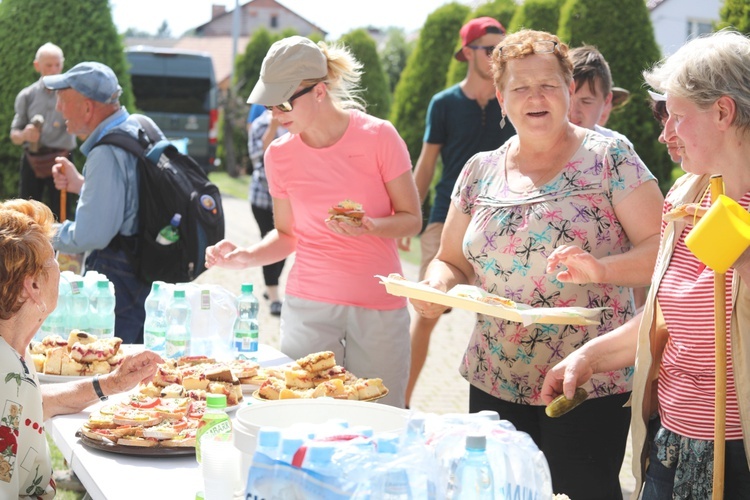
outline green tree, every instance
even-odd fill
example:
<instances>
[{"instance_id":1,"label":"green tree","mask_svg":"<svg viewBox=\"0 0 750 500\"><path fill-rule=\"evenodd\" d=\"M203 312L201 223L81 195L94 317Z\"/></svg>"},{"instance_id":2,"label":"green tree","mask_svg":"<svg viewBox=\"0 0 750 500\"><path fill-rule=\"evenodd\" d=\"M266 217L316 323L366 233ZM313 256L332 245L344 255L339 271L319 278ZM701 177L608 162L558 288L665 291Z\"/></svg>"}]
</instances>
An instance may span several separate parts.
<instances>
[{"instance_id":1,"label":"green tree","mask_svg":"<svg viewBox=\"0 0 750 500\"><path fill-rule=\"evenodd\" d=\"M65 71L81 61L97 61L109 65L118 77L124 92L120 102L131 110L134 102L123 45L112 19L108 0L60 0L53 2L46 0L1 0L0 9L0 58L3 62L2 81L0 88L0 122L5 130L0 135L0 198L18 196L18 172L21 149L10 142L9 129L14 113L15 97L21 89L33 83L40 76L34 71L32 63L37 49L43 44L50 41L61 47L65 55ZM75 161L79 168L83 164L78 156Z\"/></svg>"},{"instance_id":2,"label":"green tree","mask_svg":"<svg viewBox=\"0 0 750 500\"><path fill-rule=\"evenodd\" d=\"M643 82L642 71L650 67L660 59L660 51L656 43L646 4L641 0L621 0L615 3L608 0L567 0L562 8L558 36L572 47L588 44L596 46L608 61L615 84L632 92L630 101L620 112L614 112L606 126L627 136L633 143L636 151L665 189L671 184L671 173L673 165L669 159L665 147L657 141L661 126L653 118L650 110L648 94ZM618 19L618 30L616 36L612 32L611 19Z\"/></svg>"},{"instance_id":3,"label":"green tree","mask_svg":"<svg viewBox=\"0 0 750 500\"><path fill-rule=\"evenodd\" d=\"M508 25L513 17L517 7L514 0L494 0L494 1L480 5L477 9L469 13L464 19L462 24L464 24L472 19L482 17L490 17L496 19L507 29ZM466 63L451 57L451 60L446 80L446 87L459 82L465 78L466 74ZM459 34L460 27L455 31L453 53L457 52L462 46L462 41Z\"/></svg>"},{"instance_id":4,"label":"green tree","mask_svg":"<svg viewBox=\"0 0 750 500\"><path fill-rule=\"evenodd\" d=\"M720 20L717 25L717 29L731 27L745 34L750 34L750 1L746 0L724 0L723 5L720 10Z\"/></svg>"},{"instance_id":5,"label":"green tree","mask_svg":"<svg viewBox=\"0 0 750 500\"><path fill-rule=\"evenodd\" d=\"M380 53L380 58L385 72L388 77L390 92L393 93L399 81L409 56L414 48L414 43L408 43L403 28L389 28L387 31L387 37L383 48Z\"/></svg>"},{"instance_id":6,"label":"green tree","mask_svg":"<svg viewBox=\"0 0 750 500\"><path fill-rule=\"evenodd\" d=\"M231 143L235 154L236 164L249 170L251 166L247 146L248 135L247 130L247 118L250 106L246 101L259 78L263 60L273 43L285 37L295 35L296 31L290 29L279 33L272 33L262 28L255 31L245 47L244 52L236 57L233 86L233 95L229 96L229 92L222 92L221 99L222 113L226 113L230 102L232 111L230 116L222 114L221 121L225 126L220 127L217 150L217 156L221 161L222 169L226 169L228 164L225 145L227 142L224 137L225 128L231 128L233 135ZM235 175L240 172L236 170L228 173Z\"/></svg>"},{"instance_id":7,"label":"green tree","mask_svg":"<svg viewBox=\"0 0 750 500\"><path fill-rule=\"evenodd\" d=\"M158 29L156 33L156 38L172 38L172 35L171 30L168 24L167 20L164 20Z\"/></svg>"},{"instance_id":8,"label":"green tree","mask_svg":"<svg viewBox=\"0 0 750 500\"><path fill-rule=\"evenodd\" d=\"M360 85L362 91L361 96L366 104L368 113L381 118L387 119L391 103L391 96L387 78L378 55L375 42L365 29L357 29L341 36L340 42L349 48L353 55L362 65L362 75Z\"/></svg>"},{"instance_id":9,"label":"green tree","mask_svg":"<svg viewBox=\"0 0 750 500\"><path fill-rule=\"evenodd\" d=\"M447 70L453 55L456 37L470 8L454 1L441 7L428 16L422 29L415 49L411 54L394 93L393 105L391 109L390 119L406 143L414 164L421 150L427 108L432 95L445 88Z\"/></svg>"},{"instance_id":10,"label":"green tree","mask_svg":"<svg viewBox=\"0 0 750 500\"><path fill-rule=\"evenodd\" d=\"M509 32L515 32L525 28L548 32L551 33L556 33L559 25L560 10L566 0L525 0L517 9L508 27Z\"/></svg>"}]
</instances>

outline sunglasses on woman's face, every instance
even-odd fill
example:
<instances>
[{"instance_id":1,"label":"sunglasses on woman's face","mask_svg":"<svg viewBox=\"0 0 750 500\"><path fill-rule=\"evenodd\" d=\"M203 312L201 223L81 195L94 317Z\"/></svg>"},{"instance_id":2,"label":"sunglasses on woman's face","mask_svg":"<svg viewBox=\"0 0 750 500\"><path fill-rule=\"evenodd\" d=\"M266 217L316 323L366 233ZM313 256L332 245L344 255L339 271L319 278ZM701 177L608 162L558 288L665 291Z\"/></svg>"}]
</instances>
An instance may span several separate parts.
<instances>
[{"instance_id":1,"label":"sunglasses on woman's face","mask_svg":"<svg viewBox=\"0 0 750 500\"><path fill-rule=\"evenodd\" d=\"M272 111L274 107L278 109L282 112L292 112L293 108L292 102L296 99L310 92L317 84L315 84L306 88L305 88L294 94L286 101L278 105L266 106L265 107L267 110Z\"/></svg>"}]
</instances>

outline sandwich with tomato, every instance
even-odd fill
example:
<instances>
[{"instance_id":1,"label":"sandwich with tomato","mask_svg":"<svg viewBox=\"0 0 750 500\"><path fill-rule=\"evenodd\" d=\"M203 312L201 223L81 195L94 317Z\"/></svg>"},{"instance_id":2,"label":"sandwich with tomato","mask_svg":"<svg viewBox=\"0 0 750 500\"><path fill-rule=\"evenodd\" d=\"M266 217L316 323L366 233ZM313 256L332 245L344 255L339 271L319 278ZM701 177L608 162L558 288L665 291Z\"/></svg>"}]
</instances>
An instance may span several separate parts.
<instances>
[{"instance_id":1,"label":"sandwich with tomato","mask_svg":"<svg viewBox=\"0 0 750 500\"><path fill-rule=\"evenodd\" d=\"M325 220L330 221L334 220L344 222L350 225L357 227L361 226L365 212L361 204L348 199L346 199L333 206L329 209L329 217Z\"/></svg>"}]
</instances>

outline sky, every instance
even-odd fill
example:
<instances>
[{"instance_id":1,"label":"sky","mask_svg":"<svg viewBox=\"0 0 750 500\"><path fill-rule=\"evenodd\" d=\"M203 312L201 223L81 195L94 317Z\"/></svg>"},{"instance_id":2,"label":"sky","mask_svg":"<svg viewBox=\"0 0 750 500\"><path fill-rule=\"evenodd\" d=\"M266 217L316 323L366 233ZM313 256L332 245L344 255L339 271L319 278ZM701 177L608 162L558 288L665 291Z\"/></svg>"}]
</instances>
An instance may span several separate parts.
<instances>
[{"instance_id":1,"label":"sky","mask_svg":"<svg viewBox=\"0 0 750 500\"><path fill-rule=\"evenodd\" d=\"M278 2L327 32L329 39L335 39L352 29L368 26L383 28L395 26L404 28L407 33L419 29L430 13L452 0L278 0ZM173 36L178 36L186 31L210 20L212 4L227 6L227 11L233 10L236 0L110 0L113 18L119 32L132 28L154 34L162 23L166 19ZM459 0L464 4L474 6L478 0ZM238 0L240 6L248 0Z\"/></svg>"}]
</instances>

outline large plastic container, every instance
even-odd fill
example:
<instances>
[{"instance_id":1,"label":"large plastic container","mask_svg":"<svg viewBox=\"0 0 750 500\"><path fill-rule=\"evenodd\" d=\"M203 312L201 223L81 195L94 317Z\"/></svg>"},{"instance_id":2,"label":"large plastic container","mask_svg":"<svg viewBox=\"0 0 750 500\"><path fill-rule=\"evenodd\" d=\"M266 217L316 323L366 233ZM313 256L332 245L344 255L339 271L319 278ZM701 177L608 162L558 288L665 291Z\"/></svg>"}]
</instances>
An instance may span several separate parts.
<instances>
[{"instance_id":1,"label":"large plastic container","mask_svg":"<svg viewBox=\"0 0 750 500\"><path fill-rule=\"evenodd\" d=\"M388 432L399 433L405 428L410 411L378 403L331 399L333 398L317 398L260 402L238 409L233 424L235 446L240 450L242 457L240 472L242 479L246 478L256 446L256 437L259 429L267 425L279 428L286 428L296 424L323 424L334 418L346 420L350 426L367 426L372 428L375 433Z\"/></svg>"}]
</instances>

